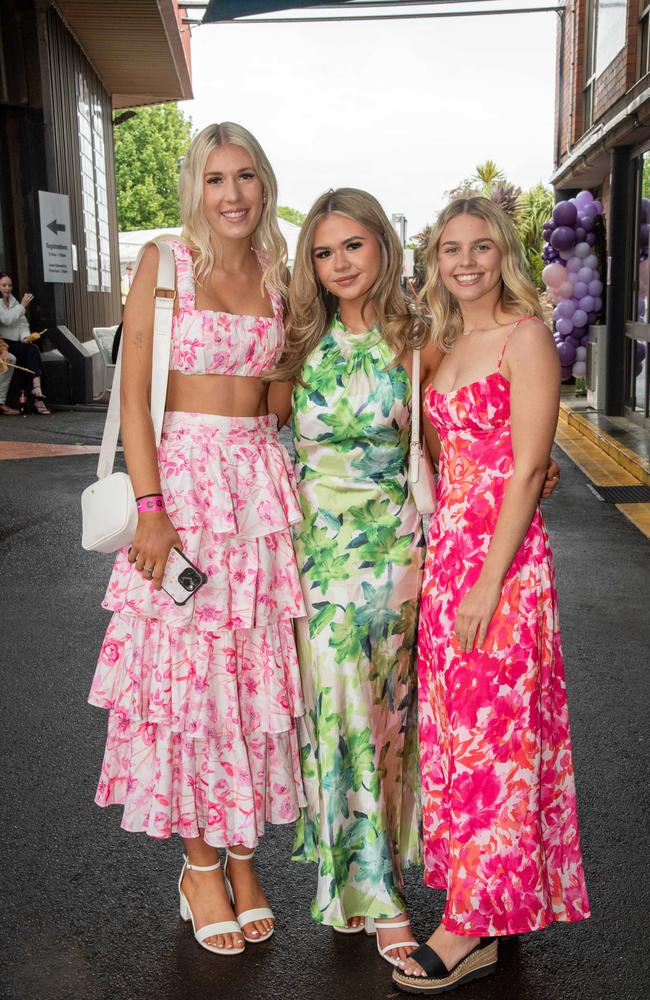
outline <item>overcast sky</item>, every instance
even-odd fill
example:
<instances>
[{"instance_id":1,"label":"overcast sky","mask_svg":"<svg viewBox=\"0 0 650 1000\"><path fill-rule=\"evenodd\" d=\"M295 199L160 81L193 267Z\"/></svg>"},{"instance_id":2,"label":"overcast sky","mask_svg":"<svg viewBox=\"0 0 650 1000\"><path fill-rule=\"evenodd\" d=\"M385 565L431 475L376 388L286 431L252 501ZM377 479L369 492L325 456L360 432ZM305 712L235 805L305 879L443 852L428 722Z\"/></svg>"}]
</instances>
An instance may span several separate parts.
<instances>
[{"instance_id":1,"label":"overcast sky","mask_svg":"<svg viewBox=\"0 0 650 1000\"><path fill-rule=\"evenodd\" d=\"M247 126L263 144L279 179L280 202L305 212L322 190L344 185L366 188L379 198L387 212L407 215L409 236L418 232L444 204L444 193L487 158L494 158L510 179L524 188L549 177L552 169L556 22L555 13L528 14L346 24L243 24L199 26L192 31L192 71L195 100L180 105L198 129L214 121L232 120ZM544 0L498 1L484 6L534 6Z\"/></svg>"}]
</instances>

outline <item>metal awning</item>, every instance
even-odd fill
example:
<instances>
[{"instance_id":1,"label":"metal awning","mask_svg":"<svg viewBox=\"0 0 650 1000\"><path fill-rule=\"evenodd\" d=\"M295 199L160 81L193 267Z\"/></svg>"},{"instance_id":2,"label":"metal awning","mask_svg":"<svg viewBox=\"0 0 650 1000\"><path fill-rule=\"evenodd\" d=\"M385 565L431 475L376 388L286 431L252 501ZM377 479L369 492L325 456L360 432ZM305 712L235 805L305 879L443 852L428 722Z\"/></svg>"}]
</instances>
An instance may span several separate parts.
<instances>
[{"instance_id":1,"label":"metal awning","mask_svg":"<svg viewBox=\"0 0 650 1000\"><path fill-rule=\"evenodd\" d=\"M331 4L320 3L309 0L293 0L293 2L276 2L276 0L209 0L206 13L203 18L203 23L209 23L215 21L221 21L259 14L275 12L284 10L315 7L331 6ZM342 0L344 4L350 0Z\"/></svg>"},{"instance_id":2,"label":"metal awning","mask_svg":"<svg viewBox=\"0 0 650 1000\"><path fill-rule=\"evenodd\" d=\"M189 31L181 22L177 0L63 0L57 0L56 6L70 31L74 35L111 95L114 109L168 101L192 99L190 68Z\"/></svg>"},{"instance_id":3,"label":"metal awning","mask_svg":"<svg viewBox=\"0 0 650 1000\"><path fill-rule=\"evenodd\" d=\"M332 0L328 3L309 0L293 0L289 2L278 2L274 0L205 0L205 4L197 0L188 0L187 5L178 0L188 13L206 9L200 24L237 22L253 24L334 21L364 21L429 19L552 12L562 15L564 11L563 0L556 0L547 6L542 0L539 7L534 2L525 6L515 5L506 9L501 7L492 8L490 4L503 2L503 0ZM281 12L294 11L294 16L284 17ZM199 23L189 18L185 23ZM409 8L403 12L397 11L401 7ZM456 10L459 5L464 10Z\"/></svg>"}]
</instances>

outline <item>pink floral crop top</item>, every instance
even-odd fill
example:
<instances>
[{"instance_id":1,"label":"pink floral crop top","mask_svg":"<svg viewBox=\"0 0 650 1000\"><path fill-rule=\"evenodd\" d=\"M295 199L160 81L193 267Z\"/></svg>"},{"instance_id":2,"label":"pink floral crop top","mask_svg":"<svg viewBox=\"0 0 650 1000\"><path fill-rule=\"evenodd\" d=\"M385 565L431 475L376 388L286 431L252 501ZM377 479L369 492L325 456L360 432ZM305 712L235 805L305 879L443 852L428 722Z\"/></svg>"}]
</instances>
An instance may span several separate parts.
<instances>
[{"instance_id":1,"label":"pink floral crop top","mask_svg":"<svg viewBox=\"0 0 650 1000\"><path fill-rule=\"evenodd\" d=\"M169 242L175 257L178 307L172 322L170 370L190 374L214 374L256 377L273 367L278 361L284 345L283 307L280 297L272 292L268 292L273 308L273 317L231 314L196 308L193 263L189 248L177 240Z\"/></svg>"}]
</instances>

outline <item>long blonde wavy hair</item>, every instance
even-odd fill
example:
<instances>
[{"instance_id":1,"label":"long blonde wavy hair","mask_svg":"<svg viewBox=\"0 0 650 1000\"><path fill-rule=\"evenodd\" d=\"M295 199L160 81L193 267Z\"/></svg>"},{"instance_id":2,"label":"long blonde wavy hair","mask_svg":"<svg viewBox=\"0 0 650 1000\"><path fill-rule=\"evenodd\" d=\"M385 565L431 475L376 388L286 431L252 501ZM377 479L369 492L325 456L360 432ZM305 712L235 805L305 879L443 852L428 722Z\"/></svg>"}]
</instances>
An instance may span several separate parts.
<instances>
[{"instance_id":1,"label":"long blonde wavy hair","mask_svg":"<svg viewBox=\"0 0 650 1000\"><path fill-rule=\"evenodd\" d=\"M484 220L501 255L501 272L502 284L500 300L501 308L508 313L514 313L518 316L536 316L542 319L542 313L537 292L530 279L522 245L513 223L506 213L486 197L456 198L440 213L431 231L426 256L427 278L419 296L420 300L426 301L431 318L431 330L434 343L442 351L446 352L450 350L456 338L463 331L463 319L457 299L446 287L440 277L438 262L439 246L443 231L449 222L458 215L467 214Z\"/></svg>"},{"instance_id":2,"label":"long blonde wavy hair","mask_svg":"<svg viewBox=\"0 0 650 1000\"><path fill-rule=\"evenodd\" d=\"M364 309L371 304L376 314L376 322L385 340L398 359L406 350L420 346L428 336L428 330L418 315L411 311L401 287L402 261L402 248L396 233L379 203L370 193L354 188L340 188L325 193L319 197L306 216L298 241L288 296L288 313L285 325L285 349L279 364L269 377L280 380L296 380L305 361L329 328L338 307L338 298L327 291L317 278L312 252L316 227L329 214L336 213L349 217L375 235L380 245L381 261L379 276L367 293Z\"/></svg>"},{"instance_id":3,"label":"long blonde wavy hair","mask_svg":"<svg viewBox=\"0 0 650 1000\"><path fill-rule=\"evenodd\" d=\"M262 184L265 200L259 222L251 238L252 245L264 258L262 285L283 296L287 288L287 245L277 222L277 180L266 154L255 137L241 125L230 122L208 125L193 139L181 166L179 188L182 229L181 237L196 253L194 268L196 278L199 283L207 277L215 263L215 253L211 238L212 233L203 210L204 173L208 157L214 149L230 144L242 147L249 153Z\"/></svg>"}]
</instances>

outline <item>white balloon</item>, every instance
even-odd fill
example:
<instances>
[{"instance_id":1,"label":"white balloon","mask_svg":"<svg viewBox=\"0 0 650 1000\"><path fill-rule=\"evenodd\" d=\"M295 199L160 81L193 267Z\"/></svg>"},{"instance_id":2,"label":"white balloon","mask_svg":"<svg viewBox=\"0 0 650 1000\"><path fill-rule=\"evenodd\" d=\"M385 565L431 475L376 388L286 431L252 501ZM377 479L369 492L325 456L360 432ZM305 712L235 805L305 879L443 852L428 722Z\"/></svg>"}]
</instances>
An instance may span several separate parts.
<instances>
[{"instance_id":1,"label":"white balloon","mask_svg":"<svg viewBox=\"0 0 650 1000\"><path fill-rule=\"evenodd\" d=\"M579 360L574 363L572 370L573 377L580 378L584 378L586 375L586 365L585 361ZM576 352L581 348L577 348Z\"/></svg>"}]
</instances>

